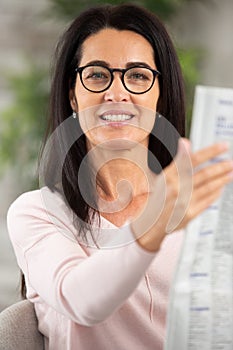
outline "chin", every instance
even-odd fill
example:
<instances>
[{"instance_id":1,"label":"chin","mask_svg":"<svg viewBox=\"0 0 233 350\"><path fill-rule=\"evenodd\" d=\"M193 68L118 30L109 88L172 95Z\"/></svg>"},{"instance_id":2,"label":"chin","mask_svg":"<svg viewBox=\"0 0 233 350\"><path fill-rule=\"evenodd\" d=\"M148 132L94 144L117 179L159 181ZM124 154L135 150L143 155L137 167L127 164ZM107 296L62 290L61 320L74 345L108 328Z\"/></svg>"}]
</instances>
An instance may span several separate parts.
<instances>
[{"instance_id":1,"label":"chin","mask_svg":"<svg viewBox=\"0 0 233 350\"><path fill-rule=\"evenodd\" d=\"M132 150L133 149L141 144L142 143L136 140L124 138L113 138L115 139L102 140L98 142L91 142L91 145L89 142L88 148L89 150L94 148L96 147L101 150L122 151Z\"/></svg>"},{"instance_id":2,"label":"chin","mask_svg":"<svg viewBox=\"0 0 233 350\"><path fill-rule=\"evenodd\" d=\"M120 139L116 139L108 140L100 144L99 145L100 148L108 150L120 151L124 151L130 150L137 146L138 144L138 142L133 140L118 138Z\"/></svg>"}]
</instances>

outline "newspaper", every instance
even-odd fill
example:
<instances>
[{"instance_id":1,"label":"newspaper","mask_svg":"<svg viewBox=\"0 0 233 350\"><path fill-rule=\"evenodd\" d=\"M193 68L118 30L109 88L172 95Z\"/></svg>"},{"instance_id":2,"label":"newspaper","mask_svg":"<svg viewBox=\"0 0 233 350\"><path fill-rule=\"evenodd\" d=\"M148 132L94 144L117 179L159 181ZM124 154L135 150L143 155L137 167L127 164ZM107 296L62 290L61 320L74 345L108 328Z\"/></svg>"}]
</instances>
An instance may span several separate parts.
<instances>
[{"instance_id":1,"label":"newspaper","mask_svg":"<svg viewBox=\"0 0 233 350\"><path fill-rule=\"evenodd\" d=\"M222 194L221 198L190 223L185 231L185 237L172 288L167 323L167 335L165 345L165 350L233 350L233 344L233 184L229 183ZM229 142L230 151L221 157L233 158L233 89L196 86L191 132L191 138L193 151L223 140Z\"/></svg>"}]
</instances>

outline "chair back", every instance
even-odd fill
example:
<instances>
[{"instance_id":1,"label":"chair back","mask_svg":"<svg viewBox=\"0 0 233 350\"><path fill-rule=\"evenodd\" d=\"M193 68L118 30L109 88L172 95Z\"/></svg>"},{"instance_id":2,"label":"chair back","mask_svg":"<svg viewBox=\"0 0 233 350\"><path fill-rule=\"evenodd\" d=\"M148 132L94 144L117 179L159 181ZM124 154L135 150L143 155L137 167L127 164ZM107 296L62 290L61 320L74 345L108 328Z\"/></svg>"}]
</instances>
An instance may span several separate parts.
<instances>
[{"instance_id":1,"label":"chair back","mask_svg":"<svg viewBox=\"0 0 233 350\"><path fill-rule=\"evenodd\" d=\"M10 306L4 310L0 314L0 350L44 350L44 339L43 335L39 332L37 320L33 304L27 300L22 300Z\"/></svg>"}]
</instances>

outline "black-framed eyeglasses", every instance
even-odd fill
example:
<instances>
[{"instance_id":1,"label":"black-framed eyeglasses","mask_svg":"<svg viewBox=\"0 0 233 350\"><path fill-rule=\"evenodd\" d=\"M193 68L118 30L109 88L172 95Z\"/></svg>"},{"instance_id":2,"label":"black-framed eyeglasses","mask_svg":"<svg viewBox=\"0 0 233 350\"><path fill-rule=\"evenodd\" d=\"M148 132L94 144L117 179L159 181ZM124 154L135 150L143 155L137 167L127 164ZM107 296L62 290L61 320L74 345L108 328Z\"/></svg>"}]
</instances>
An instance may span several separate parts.
<instances>
[{"instance_id":1,"label":"black-framed eyeglasses","mask_svg":"<svg viewBox=\"0 0 233 350\"><path fill-rule=\"evenodd\" d=\"M113 72L118 72L122 73L121 78L122 83L126 90L134 94L141 94L145 93L151 89L157 76L161 73L160 72L151 68L142 66L135 66L124 69L116 68L110 68L105 66L97 65L89 65L76 68L75 71L80 74L80 79L83 85L87 90L95 93L99 93L104 91L108 89L111 85L114 79Z\"/></svg>"}]
</instances>

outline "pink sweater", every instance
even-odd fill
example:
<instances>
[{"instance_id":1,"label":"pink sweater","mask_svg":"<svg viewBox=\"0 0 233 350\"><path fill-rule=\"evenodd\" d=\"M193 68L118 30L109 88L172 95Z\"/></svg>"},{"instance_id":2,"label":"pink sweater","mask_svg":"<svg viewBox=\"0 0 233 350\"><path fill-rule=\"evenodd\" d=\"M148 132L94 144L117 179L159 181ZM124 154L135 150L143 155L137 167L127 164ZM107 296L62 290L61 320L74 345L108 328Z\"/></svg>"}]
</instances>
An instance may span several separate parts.
<instances>
[{"instance_id":1,"label":"pink sweater","mask_svg":"<svg viewBox=\"0 0 233 350\"><path fill-rule=\"evenodd\" d=\"M126 241L121 238L128 233L101 217L101 230L98 236L98 242L100 249L77 242L77 231L74 226L72 212L65 203L61 196L45 187L40 190L26 193L20 196L11 206L8 213L8 227L10 236L19 265L25 275L27 288L27 298L34 303L39 323L39 330L45 337L45 348L51 350L127 350L131 349L138 350L148 349L159 350L163 348L165 334L169 289L180 248L183 234L179 231L167 236L162 245L160 251L155 254L145 251L129 235ZM121 237L117 242L115 237Z\"/></svg>"}]
</instances>

